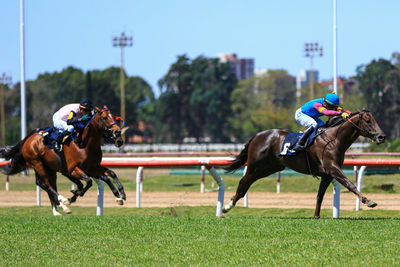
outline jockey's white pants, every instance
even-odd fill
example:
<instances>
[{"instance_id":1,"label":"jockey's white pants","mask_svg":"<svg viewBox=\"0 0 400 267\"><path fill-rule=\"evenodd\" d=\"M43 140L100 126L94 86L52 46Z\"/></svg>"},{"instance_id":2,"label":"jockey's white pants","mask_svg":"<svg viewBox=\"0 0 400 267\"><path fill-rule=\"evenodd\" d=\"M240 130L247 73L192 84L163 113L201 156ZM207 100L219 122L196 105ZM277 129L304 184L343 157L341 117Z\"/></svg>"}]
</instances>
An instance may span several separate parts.
<instances>
[{"instance_id":1,"label":"jockey's white pants","mask_svg":"<svg viewBox=\"0 0 400 267\"><path fill-rule=\"evenodd\" d=\"M299 124L308 128L312 126L316 129L317 128L325 124L324 123L320 118L315 119L305 114L301 111L301 108L300 108L296 111L295 115L295 119Z\"/></svg>"},{"instance_id":2,"label":"jockey's white pants","mask_svg":"<svg viewBox=\"0 0 400 267\"><path fill-rule=\"evenodd\" d=\"M73 125L68 125L67 122L62 120L59 115L57 111L53 116L53 123L55 128L59 130L65 131L66 130L70 131L74 128Z\"/></svg>"}]
</instances>

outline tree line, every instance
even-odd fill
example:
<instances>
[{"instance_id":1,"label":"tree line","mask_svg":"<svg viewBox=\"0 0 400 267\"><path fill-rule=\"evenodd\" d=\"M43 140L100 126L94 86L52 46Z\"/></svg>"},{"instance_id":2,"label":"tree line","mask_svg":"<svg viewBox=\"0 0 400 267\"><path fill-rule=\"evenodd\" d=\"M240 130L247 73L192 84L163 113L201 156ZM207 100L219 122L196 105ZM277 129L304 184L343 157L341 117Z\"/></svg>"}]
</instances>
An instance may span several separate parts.
<instances>
[{"instance_id":1,"label":"tree line","mask_svg":"<svg viewBox=\"0 0 400 267\"><path fill-rule=\"evenodd\" d=\"M306 87L301 89L301 98L296 98L296 79L285 70L269 70L265 74L245 80L238 81L229 64L220 62L217 58L208 58L201 56L191 59L181 54L159 81L160 95L156 98L150 85L141 77L125 75L126 124L131 128L127 135L143 130L138 128L138 122L144 122L148 126L147 130L152 136L152 141L159 143L182 143L186 136L197 142L244 142L257 132L272 128L286 128L296 131L302 129L294 120L294 111L308 100L310 88ZM102 70L93 70L85 72L75 67L68 67L60 72L40 74L37 78L26 83L27 103L27 130L46 127L52 125L52 115L65 104L78 102L83 98L90 98L97 106L107 105L113 113L118 115L120 111L120 86L119 82L120 68L112 67ZM395 140L400 134L400 53L394 53L391 59L372 60L369 64L359 66L356 70L356 76L345 79L342 87L338 88L344 108L354 111L364 108L368 109L374 114L389 140ZM5 89L6 130L6 143L11 144L20 140L20 84ZM315 95L321 97L332 90L329 86L317 82L314 86Z\"/></svg>"}]
</instances>

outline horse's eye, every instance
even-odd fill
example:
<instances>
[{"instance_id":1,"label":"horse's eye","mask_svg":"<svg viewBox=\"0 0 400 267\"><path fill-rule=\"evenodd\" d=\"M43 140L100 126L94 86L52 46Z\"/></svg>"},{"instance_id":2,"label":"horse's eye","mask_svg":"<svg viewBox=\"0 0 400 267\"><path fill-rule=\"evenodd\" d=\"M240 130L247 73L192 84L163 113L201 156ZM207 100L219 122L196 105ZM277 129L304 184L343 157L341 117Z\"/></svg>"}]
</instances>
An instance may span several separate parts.
<instances>
[{"instance_id":1,"label":"horse's eye","mask_svg":"<svg viewBox=\"0 0 400 267\"><path fill-rule=\"evenodd\" d=\"M367 125L368 124L371 124L371 121L370 120L366 120Z\"/></svg>"}]
</instances>

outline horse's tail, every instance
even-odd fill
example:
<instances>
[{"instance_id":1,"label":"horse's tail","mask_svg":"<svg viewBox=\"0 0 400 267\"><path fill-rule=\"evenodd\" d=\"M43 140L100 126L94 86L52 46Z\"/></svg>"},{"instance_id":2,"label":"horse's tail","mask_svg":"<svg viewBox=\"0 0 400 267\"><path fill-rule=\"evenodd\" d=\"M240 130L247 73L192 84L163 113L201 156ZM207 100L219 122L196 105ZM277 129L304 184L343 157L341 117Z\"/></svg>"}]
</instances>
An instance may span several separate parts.
<instances>
[{"instance_id":1,"label":"horse's tail","mask_svg":"<svg viewBox=\"0 0 400 267\"><path fill-rule=\"evenodd\" d=\"M253 136L246 144L244 148L239 154L240 155L235 156L235 159L231 161L231 164L223 168L226 172L232 172L238 169L244 165L247 161L248 152L248 148L250 144L250 143L255 136Z\"/></svg>"},{"instance_id":2,"label":"horse's tail","mask_svg":"<svg viewBox=\"0 0 400 267\"><path fill-rule=\"evenodd\" d=\"M5 160L10 160L11 158L11 163L10 163L6 165L1 168L1 172L7 175L12 175L18 173L27 169L26 162L22 154L22 148L27 138L34 134L36 132L34 131L33 131L29 134L22 140L15 145L13 146L8 146L0 148L0 157L7 159Z\"/></svg>"}]
</instances>

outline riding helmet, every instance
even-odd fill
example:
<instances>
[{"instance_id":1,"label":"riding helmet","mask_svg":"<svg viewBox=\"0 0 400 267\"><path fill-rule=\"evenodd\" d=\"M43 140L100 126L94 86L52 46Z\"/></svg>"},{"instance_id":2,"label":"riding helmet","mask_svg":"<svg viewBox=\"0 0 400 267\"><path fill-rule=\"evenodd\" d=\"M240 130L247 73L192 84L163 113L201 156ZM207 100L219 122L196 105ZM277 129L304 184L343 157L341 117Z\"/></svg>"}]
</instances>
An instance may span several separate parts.
<instances>
[{"instance_id":1,"label":"riding helmet","mask_svg":"<svg viewBox=\"0 0 400 267\"><path fill-rule=\"evenodd\" d=\"M334 93L329 93L325 95L324 100L325 101L329 104L331 105L338 106L340 103L338 96Z\"/></svg>"},{"instance_id":2,"label":"riding helmet","mask_svg":"<svg viewBox=\"0 0 400 267\"><path fill-rule=\"evenodd\" d=\"M91 110L89 111L93 110L93 104L91 100L87 99L82 99L84 100L81 100L80 104L80 108L86 109L87 110Z\"/></svg>"}]
</instances>

